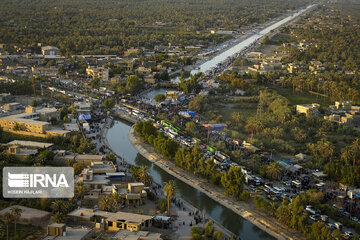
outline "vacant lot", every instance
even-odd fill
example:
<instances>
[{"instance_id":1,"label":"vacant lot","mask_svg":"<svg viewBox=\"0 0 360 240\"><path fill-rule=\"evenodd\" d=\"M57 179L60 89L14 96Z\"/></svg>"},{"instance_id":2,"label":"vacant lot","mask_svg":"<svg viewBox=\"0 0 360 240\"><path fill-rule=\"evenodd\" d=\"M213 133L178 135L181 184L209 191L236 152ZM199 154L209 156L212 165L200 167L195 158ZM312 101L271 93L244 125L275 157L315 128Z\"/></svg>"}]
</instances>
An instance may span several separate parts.
<instances>
[{"instance_id":1,"label":"vacant lot","mask_svg":"<svg viewBox=\"0 0 360 240\"><path fill-rule=\"evenodd\" d=\"M323 107L327 107L332 103L329 98L313 95L309 93L305 92L294 92L290 89L280 87L276 86L269 86L269 88L279 92L277 93L285 97L289 100L291 104L295 105L300 104L306 104L317 103L321 105Z\"/></svg>"}]
</instances>

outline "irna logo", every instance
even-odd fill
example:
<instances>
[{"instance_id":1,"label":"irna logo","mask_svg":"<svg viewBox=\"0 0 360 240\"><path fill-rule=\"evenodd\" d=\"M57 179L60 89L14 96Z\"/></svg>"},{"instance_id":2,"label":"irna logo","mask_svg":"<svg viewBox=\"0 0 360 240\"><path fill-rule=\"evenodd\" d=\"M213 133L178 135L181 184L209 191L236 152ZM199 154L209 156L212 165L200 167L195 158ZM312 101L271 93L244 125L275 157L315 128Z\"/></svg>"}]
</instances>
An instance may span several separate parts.
<instances>
[{"instance_id":1,"label":"irna logo","mask_svg":"<svg viewBox=\"0 0 360 240\"><path fill-rule=\"evenodd\" d=\"M11 187L28 187L32 188L41 187L50 187L48 186L57 187L69 187L68 183L64 174L51 174L53 175L47 174L13 174L9 172L8 173L8 186Z\"/></svg>"},{"instance_id":2,"label":"irna logo","mask_svg":"<svg viewBox=\"0 0 360 240\"><path fill-rule=\"evenodd\" d=\"M3 196L6 198L72 198L74 195L74 169L71 167L4 167L3 172Z\"/></svg>"}]
</instances>

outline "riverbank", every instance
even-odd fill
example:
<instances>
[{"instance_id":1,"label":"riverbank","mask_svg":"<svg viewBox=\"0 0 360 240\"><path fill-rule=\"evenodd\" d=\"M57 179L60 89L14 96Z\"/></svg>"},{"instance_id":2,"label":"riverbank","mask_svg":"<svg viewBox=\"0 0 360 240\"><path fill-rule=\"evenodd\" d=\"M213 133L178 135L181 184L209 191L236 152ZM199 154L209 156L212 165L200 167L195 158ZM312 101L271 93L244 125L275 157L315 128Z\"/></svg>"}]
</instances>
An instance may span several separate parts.
<instances>
[{"instance_id":1,"label":"riverbank","mask_svg":"<svg viewBox=\"0 0 360 240\"><path fill-rule=\"evenodd\" d=\"M198 177L176 166L175 164L159 154L152 146L142 141L135 132L134 127L132 127L129 132L129 139L130 141L140 154L168 173L202 192L220 204L226 207L266 232L276 238L281 240L300 239L305 239L305 235L289 229L281 224L276 220L258 209L251 203L240 201L236 201L235 199L225 195L224 190L209 183L204 179Z\"/></svg>"},{"instance_id":2,"label":"riverbank","mask_svg":"<svg viewBox=\"0 0 360 240\"><path fill-rule=\"evenodd\" d=\"M172 208L172 212L176 213L177 216L176 221L173 222L173 228L175 239L181 240L186 239L190 239L191 226L202 227L202 223L195 224L193 217L193 213L190 217L189 212L195 212L199 210L190 203L181 197L177 196L176 198L181 202L183 207L180 210L175 204ZM106 148L108 150L107 153L113 153L118 159L118 164L123 165L127 163L124 157L116 153L111 147L106 137L108 132L112 125L114 119L111 117L106 119L105 123L101 131L101 142ZM205 218L212 221L214 223L215 231L221 230L226 238L228 238L235 235L223 226L210 216L205 213ZM136 122L136 120L129 117L125 119L121 114L123 120L127 120L129 122ZM120 115L113 115L115 116L120 118ZM162 192L161 188L160 192ZM158 189L157 193L159 193Z\"/></svg>"}]
</instances>

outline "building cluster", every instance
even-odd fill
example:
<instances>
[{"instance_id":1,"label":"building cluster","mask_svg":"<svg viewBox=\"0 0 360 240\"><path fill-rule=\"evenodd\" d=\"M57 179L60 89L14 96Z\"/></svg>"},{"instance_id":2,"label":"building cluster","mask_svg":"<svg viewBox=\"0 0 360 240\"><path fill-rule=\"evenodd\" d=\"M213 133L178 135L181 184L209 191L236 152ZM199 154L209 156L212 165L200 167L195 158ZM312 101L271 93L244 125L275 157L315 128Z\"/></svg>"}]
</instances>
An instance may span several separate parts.
<instances>
[{"instance_id":1,"label":"building cluster","mask_svg":"<svg viewBox=\"0 0 360 240\"><path fill-rule=\"evenodd\" d=\"M71 132L53 126L51 122L55 122L60 120L60 111L55 108L40 107L38 108L30 106L25 107L25 110L21 110L24 108L20 103L13 102L3 105L4 113L0 118L0 127L5 131L25 135L44 137L49 135L54 136L66 136Z\"/></svg>"},{"instance_id":2,"label":"building cluster","mask_svg":"<svg viewBox=\"0 0 360 240\"><path fill-rule=\"evenodd\" d=\"M360 126L360 106L353 106L351 101L336 101L334 105L330 105L328 109L326 110L325 114L320 114L319 109L320 105L316 103L310 104L297 105L296 108L297 113L304 114L307 116L320 116L322 115L324 119L329 121L334 122L341 124L346 124L350 126Z\"/></svg>"},{"instance_id":3,"label":"building cluster","mask_svg":"<svg viewBox=\"0 0 360 240\"><path fill-rule=\"evenodd\" d=\"M37 51L26 47L15 46L17 52L7 53L4 48L0 48L0 72L7 74L24 77L39 76L44 76L53 79L58 79L67 78L79 80L93 80L97 79L105 83L109 82L116 83L125 81L127 76L136 74L141 75L144 81L152 84L156 83L157 79L154 75L164 72L170 74L175 73L175 70L185 66L184 59L195 57L196 52L200 51L203 45L182 47L170 45L168 46L157 45L152 49L142 48L129 48L121 55L74 55L68 58L61 56L60 50L54 46L43 46L39 43ZM161 58L152 57L159 54L167 57ZM76 63L82 63L81 70ZM83 70L84 65L87 67Z\"/></svg>"}]
</instances>

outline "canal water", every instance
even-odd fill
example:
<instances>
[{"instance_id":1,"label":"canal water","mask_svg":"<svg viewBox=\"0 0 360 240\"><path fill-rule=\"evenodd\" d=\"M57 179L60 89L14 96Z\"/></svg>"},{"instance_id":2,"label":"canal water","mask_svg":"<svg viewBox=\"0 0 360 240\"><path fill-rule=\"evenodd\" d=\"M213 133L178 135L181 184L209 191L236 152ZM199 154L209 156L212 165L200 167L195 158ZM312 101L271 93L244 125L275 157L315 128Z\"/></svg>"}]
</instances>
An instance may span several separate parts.
<instances>
[{"instance_id":1,"label":"canal water","mask_svg":"<svg viewBox=\"0 0 360 240\"><path fill-rule=\"evenodd\" d=\"M190 203L198 209L203 210L216 221L235 234L239 236L243 240L258 240L262 239L266 240L274 238L237 214L221 205L201 192L169 174L149 161L137 152L128 139L128 135L131 125L130 123L116 120L109 130L106 136L109 144L115 153L123 157L127 163L138 166L145 165L149 167L150 173L155 182L162 184L170 180L174 180L178 190L178 194L186 201Z\"/></svg>"},{"instance_id":2,"label":"canal water","mask_svg":"<svg viewBox=\"0 0 360 240\"><path fill-rule=\"evenodd\" d=\"M248 47L255 43L256 41L268 33L277 28L287 23L305 12L314 6L315 5L310 5L305 8L296 12L289 16L279 21L278 21L262 30L255 34L254 34L247 38L243 41L237 44L208 61L207 61L199 66L199 69L195 69L191 71L191 74L195 74L199 72L203 72L204 73L209 70L210 70L215 67L220 63L224 62L228 57L231 57Z\"/></svg>"}]
</instances>

